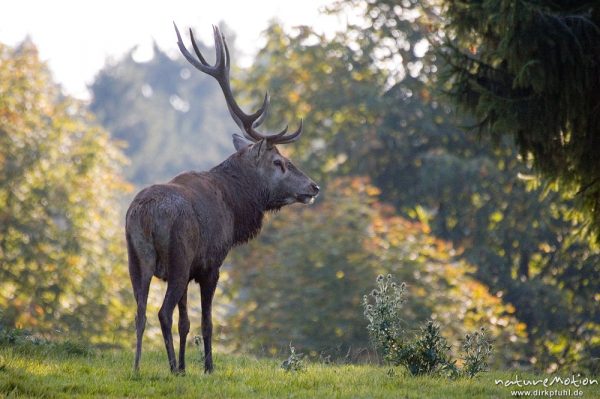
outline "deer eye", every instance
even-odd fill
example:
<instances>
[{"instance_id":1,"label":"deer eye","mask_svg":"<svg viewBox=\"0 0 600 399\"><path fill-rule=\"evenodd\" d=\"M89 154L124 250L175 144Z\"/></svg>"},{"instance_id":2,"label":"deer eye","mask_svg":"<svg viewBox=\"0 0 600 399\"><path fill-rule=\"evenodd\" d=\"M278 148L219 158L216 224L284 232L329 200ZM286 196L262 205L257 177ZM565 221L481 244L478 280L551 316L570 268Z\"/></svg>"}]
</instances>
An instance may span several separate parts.
<instances>
[{"instance_id":1,"label":"deer eye","mask_svg":"<svg viewBox=\"0 0 600 399\"><path fill-rule=\"evenodd\" d=\"M277 159L273 161L273 164L278 167L282 169L281 170L283 173L285 170L284 166L281 160Z\"/></svg>"}]
</instances>

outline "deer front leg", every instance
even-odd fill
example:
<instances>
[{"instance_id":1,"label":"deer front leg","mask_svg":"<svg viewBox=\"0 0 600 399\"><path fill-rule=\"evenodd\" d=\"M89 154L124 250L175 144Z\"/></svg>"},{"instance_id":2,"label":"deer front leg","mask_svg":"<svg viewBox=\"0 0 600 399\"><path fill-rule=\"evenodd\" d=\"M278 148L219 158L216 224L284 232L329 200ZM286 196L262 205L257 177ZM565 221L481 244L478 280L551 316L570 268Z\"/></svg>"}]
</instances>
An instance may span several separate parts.
<instances>
[{"instance_id":1,"label":"deer front leg","mask_svg":"<svg viewBox=\"0 0 600 399\"><path fill-rule=\"evenodd\" d=\"M212 318L211 314L212 308L212 302L219 276L219 272L217 268L206 273L200 281L201 300L202 312L202 333L204 346L205 360L205 373L210 373L213 371L212 350Z\"/></svg>"}]
</instances>

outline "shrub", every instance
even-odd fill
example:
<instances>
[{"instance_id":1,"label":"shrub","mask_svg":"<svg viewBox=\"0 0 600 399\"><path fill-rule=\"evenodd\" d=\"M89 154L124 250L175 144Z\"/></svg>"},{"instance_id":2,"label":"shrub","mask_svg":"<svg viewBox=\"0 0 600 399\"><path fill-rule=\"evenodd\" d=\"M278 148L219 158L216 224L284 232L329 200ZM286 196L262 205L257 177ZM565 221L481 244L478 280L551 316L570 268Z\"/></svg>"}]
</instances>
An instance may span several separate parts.
<instances>
[{"instance_id":1,"label":"shrub","mask_svg":"<svg viewBox=\"0 0 600 399\"><path fill-rule=\"evenodd\" d=\"M385 279L381 274L376 279L377 288L372 291L370 296L373 300L372 305L367 295L363 297L364 314L369 322L367 329L369 333L369 337L376 348L383 356L385 360L394 363L398 356L398 351L402 345L401 341L404 335L400 310L404 302L405 284L398 285L392 281L392 277L389 273Z\"/></svg>"},{"instance_id":2,"label":"shrub","mask_svg":"<svg viewBox=\"0 0 600 399\"><path fill-rule=\"evenodd\" d=\"M440 326L432 321L427 321L417 334L412 341L407 344L404 349L398 351L398 358L395 364L404 366L409 370L412 375L433 374L448 371L451 375L455 374L456 370L455 366L449 355L450 346L447 343L446 339L441 335Z\"/></svg>"},{"instance_id":3,"label":"shrub","mask_svg":"<svg viewBox=\"0 0 600 399\"><path fill-rule=\"evenodd\" d=\"M283 362L281 366L284 370L289 372L292 371L301 371L305 369L304 361L302 359L304 355L301 353L296 353L294 347L290 344L289 348L290 350L290 354L288 358Z\"/></svg>"},{"instance_id":4,"label":"shrub","mask_svg":"<svg viewBox=\"0 0 600 399\"><path fill-rule=\"evenodd\" d=\"M399 285L392 281L392 277L389 273L386 277L379 275L376 280L377 288L363 298L364 314L369 323L367 327L371 341L378 353L382 355L384 360L396 366L403 365L412 375L435 374L444 374L452 377L456 377L462 374L472 377L487 369L487 362L492 352L492 346L483 328L478 332L467 334L465 340L462 345L464 365L462 370L458 369L455 362L450 355L450 346L442 335L440 326L429 319L413 336L409 336L404 329L401 316L402 306L405 301L406 284Z\"/></svg>"},{"instance_id":5,"label":"shrub","mask_svg":"<svg viewBox=\"0 0 600 399\"><path fill-rule=\"evenodd\" d=\"M494 350L490 340L487 335L484 327L479 330L471 334L467 334L462 344L462 350L464 355L463 360L463 366L462 370L464 374L471 378L483 371L487 371L488 367L488 360Z\"/></svg>"}]
</instances>

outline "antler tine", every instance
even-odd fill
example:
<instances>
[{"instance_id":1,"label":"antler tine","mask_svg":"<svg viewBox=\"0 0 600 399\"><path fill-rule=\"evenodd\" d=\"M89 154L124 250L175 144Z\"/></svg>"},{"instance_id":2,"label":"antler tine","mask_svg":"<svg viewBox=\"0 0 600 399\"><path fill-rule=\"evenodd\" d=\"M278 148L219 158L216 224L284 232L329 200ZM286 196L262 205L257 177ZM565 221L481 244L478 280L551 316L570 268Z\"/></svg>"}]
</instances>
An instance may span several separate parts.
<instances>
[{"instance_id":1,"label":"antler tine","mask_svg":"<svg viewBox=\"0 0 600 399\"><path fill-rule=\"evenodd\" d=\"M228 72L225 68L227 62L226 60L224 46L223 41L223 37L219 29L216 25L213 25L213 30L215 46L216 56L215 68L218 70L220 77L225 78L224 80L228 81L229 77L227 73Z\"/></svg>"},{"instance_id":2,"label":"antler tine","mask_svg":"<svg viewBox=\"0 0 600 399\"><path fill-rule=\"evenodd\" d=\"M255 128L261 125L264 121L269 112L270 104L270 97L268 93L269 92L265 92L265 97L264 95L263 103L259 109L256 113L260 113L260 115L255 121L251 127Z\"/></svg>"},{"instance_id":3,"label":"antler tine","mask_svg":"<svg viewBox=\"0 0 600 399\"><path fill-rule=\"evenodd\" d=\"M300 119L300 123L298 129L294 132L287 136L285 136L273 143L276 144L285 144L293 142L299 139L303 131L303 121L304 120Z\"/></svg>"},{"instance_id":4,"label":"antler tine","mask_svg":"<svg viewBox=\"0 0 600 399\"><path fill-rule=\"evenodd\" d=\"M216 51L216 58L215 68L219 74L213 75L219 83L225 96L229 112L236 123L241 129L245 137L253 141L260 141L266 137L253 129L252 126L255 122L265 112L264 101L262 107L256 112L250 115L244 113L235 100L230 85L229 71L230 63L229 49L224 36L216 25L213 25L214 38Z\"/></svg>"},{"instance_id":5,"label":"antler tine","mask_svg":"<svg viewBox=\"0 0 600 399\"><path fill-rule=\"evenodd\" d=\"M197 43L194 37L192 28L190 28L189 31L190 36L193 48L197 56L203 65L208 66L210 66L209 65L204 58L201 53L197 45Z\"/></svg>"},{"instance_id":6,"label":"antler tine","mask_svg":"<svg viewBox=\"0 0 600 399\"><path fill-rule=\"evenodd\" d=\"M216 54L216 60L214 65L210 65L202 55L193 34L192 28L189 30L193 48L196 55L197 59L193 57L184 44L177 26L173 21L178 40L177 44L184 57L195 67L205 73L215 78L221 87L225 98L228 109L234 121L240 128L243 134L246 138L256 142L266 139L269 145L289 143L298 139L302 132L302 119L298 129L292 134L285 136L288 130L288 126L278 133L269 135L258 132L255 128L261 125L264 121L267 115L270 104L270 98L267 91L261 106L257 111L249 115L245 113L239 106L235 100L230 85L230 54L226 39L217 25L213 25L213 30Z\"/></svg>"},{"instance_id":7,"label":"antler tine","mask_svg":"<svg viewBox=\"0 0 600 399\"><path fill-rule=\"evenodd\" d=\"M199 60L204 61L204 64L200 62L191 55L185 46L181 37L181 35L175 22L173 22L176 32L178 40L177 44L182 54L183 54L187 61L191 63L195 67L200 70L206 73L209 73L209 65L205 62L203 58Z\"/></svg>"},{"instance_id":8,"label":"antler tine","mask_svg":"<svg viewBox=\"0 0 600 399\"><path fill-rule=\"evenodd\" d=\"M252 138L260 137L260 140L268 137L252 129L258 127L264 120L270 106L270 98L267 91L261 107L255 112L253 114L247 115L240 110L245 118L246 116L248 120L252 121L249 126L245 125L242 128L245 132L248 128L254 131L250 134ZM220 31L216 26L215 41L217 41L217 33L220 35L219 40L223 44L225 59L225 67L227 74L226 82L229 87L230 56L230 53L225 36ZM245 119L243 123L246 123ZM248 137L248 134L244 135Z\"/></svg>"},{"instance_id":9,"label":"antler tine","mask_svg":"<svg viewBox=\"0 0 600 399\"><path fill-rule=\"evenodd\" d=\"M229 73L230 69L230 54L229 50L225 36L221 33L221 39L222 39L225 51L225 66L228 73Z\"/></svg>"},{"instance_id":10,"label":"antler tine","mask_svg":"<svg viewBox=\"0 0 600 399\"><path fill-rule=\"evenodd\" d=\"M278 140L287 133L289 127L290 126L286 125L283 130L278 133L268 136L268 139L271 144L275 144L279 142Z\"/></svg>"},{"instance_id":11,"label":"antler tine","mask_svg":"<svg viewBox=\"0 0 600 399\"><path fill-rule=\"evenodd\" d=\"M253 123L252 128L256 128L260 126L264 121L268 115L268 111L270 106L270 97L267 91L261 107L257 112L261 114L258 119ZM267 136L267 139L273 144L280 143L280 138L287 133L289 127L290 126L286 125L283 130L278 133Z\"/></svg>"}]
</instances>

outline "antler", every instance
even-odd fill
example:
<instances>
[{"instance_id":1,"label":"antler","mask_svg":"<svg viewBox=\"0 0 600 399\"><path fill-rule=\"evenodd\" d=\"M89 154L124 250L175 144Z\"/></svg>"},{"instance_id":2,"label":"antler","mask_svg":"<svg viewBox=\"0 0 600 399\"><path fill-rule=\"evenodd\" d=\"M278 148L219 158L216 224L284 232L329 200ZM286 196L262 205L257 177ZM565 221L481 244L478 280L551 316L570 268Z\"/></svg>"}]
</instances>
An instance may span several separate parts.
<instances>
[{"instance_id":1,"label":"antler","mask_svg":"<svg viewBox=\"0 0 600 399\"><path fill-rule=\"evenodd\" d=\"M274 134L266 134L259 132L255 129L262 124L267 114L268 109L270 105L270 96L266 93L261 107L255 112L249 115L245 113L239 106L235 100L231 90L229 78L230 66L230 56L228 47L225 38L217 26L213 26L216 55L216 61L214 65L208 64L202 55L198 47L191 28L189 31L193 48L197 58L194 58L183 43L180 33L175 23L174 24L177 36L179 49L187 60L196 68L205 73L215 78L219 84L223 92L230 114L246 138L252 141L257 142L266 139L269 145L290 143L297 140L302 133L303 125L301 118L299 128L293 133L286 135L288 126L278 133Z\"/></svg>"}]
</instances>

